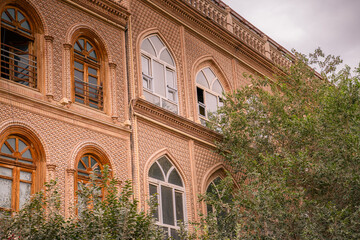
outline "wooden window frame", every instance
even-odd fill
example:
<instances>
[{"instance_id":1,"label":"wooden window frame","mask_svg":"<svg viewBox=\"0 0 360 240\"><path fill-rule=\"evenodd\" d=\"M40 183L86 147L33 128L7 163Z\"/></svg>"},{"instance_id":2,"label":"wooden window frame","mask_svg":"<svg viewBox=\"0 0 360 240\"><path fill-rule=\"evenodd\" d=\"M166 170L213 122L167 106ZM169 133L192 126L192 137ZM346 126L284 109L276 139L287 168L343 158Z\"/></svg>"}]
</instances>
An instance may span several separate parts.
<instances>
[{"instance_id":1,"label":"wooden window frame","mask_svg":"<svg viewBox=\"0 0 360 240\"><path fill-rule=\"evenodd\" d=\"M27 183L31 183L31 188L30 195L34 194L39 188L37 184L40 173L39 161L39 151L34 145L32 141L30 141L22 136L17 134L10 134L3 139L0 144L0 149L7 140L11 138L16 138L16 149L12 149L15 153L12 155L1 153L0 158L0 167L6 168L12 170L12 177L8 177L2 176L0 178L12 180L11 195L11 208L9 209L0 207L0 210L5 211L20 211L20 183L23 182ZM17 161L21 158L18 152L18 139L19 139L29 146L22 151L25 153L25 150L28 148L31 153L33 161L32 160L33 164L28 164ZM20 172L28 172L32 174L31 181L23 180L20 179ZM13 156L14 160L7 159L6 157L11 157L9 156ZM26 162L29 160L25 158Z\"/></svg>"},{"instance_id":2,"label":"wooden window frame","mask_svg":"<svg viewBox=\"0 0 360 240\"><path fill-rule=\"evenodd\" d=\"M6 5L2 10L0 16L1 20L0 23L1 33L0 31L1 44L1 75L4 75L6 77L1 77L2 79L14 82L28 87L38 89L38 84L39 62L37 58L37 52L35 48L36 44L35 31L36 30L31 18L29 17L27 13L19 8L12 5ZM3 37L1 35L2 30L9 31L22 37L28 39L28 51L26 52L16 48L12 45L8 45L2 42ZM15 24L4 19L2 19L2 14L9 9L14 9L15 13ZM25 28L21 27L21 23L25 22L26 20L29 25L30 31ZM24 16L24 20L18 21L18 11ZM22 55L27 55L29 59L26 59L27 63L23 61L26 58L22 58ZM27 79L16 76L18 75L27 77ZM5 14L9 17L10 18L9 14Z\"/></svg>"},{"instance_id":3,"label":"wooden window frame","mask_svg":"<svg viewBox=\"0 0 360 240\"><path fill-rule=\"evenodd\" d=\"M104 79L103 68L103 60L98 47L94 42L88 38L81 35L77 37L73 45L74 46L80 40L84 40L84 46L86 46L88 42L92 48L91 50L95 52L96 58L89 56L89 51L83 50L81 52L77 50L73 47L72 54L72 86L73 92L72 97L72 101L91 108L97 110L104 111L104 84L103 77ZM83 72L83 76L82 83L78 80L76 84L75 71ZM89 77L93 77L97 79L97 84L94 88L93 84L89 83ZM76 92L77 87L78 88L77 84L82 84L83 86L83 93ZM93 68L97 71L97 75L89 74L89 68ZM83 69L75 68L75 62L83 65ZM89 89L95 89L95 93L91 93ZM96 98L91 97L90 94L96 94ZM76 100L83 100L83 103Z\"/></svg>"}]
</instances>

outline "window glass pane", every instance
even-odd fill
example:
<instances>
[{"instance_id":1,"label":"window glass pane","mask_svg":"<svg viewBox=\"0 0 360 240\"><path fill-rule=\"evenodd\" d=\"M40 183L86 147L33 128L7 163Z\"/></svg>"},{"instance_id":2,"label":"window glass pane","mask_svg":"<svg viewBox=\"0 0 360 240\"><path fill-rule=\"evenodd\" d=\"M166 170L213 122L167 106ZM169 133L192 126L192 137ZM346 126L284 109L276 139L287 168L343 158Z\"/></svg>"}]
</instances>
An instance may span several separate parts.
<instances>
[{"instance_id":1,"label":"window glass pane","mask_svg":"<svg viewBox=\"0 0 360 240\"><path fill-rule=\"evenodd\" d=\"M156 162L151 166L151 168L149 170L149 177L150 177L164 181L164 177L162 171L161 172L160 168Z\"/></svg>"},{"instance_id":2,"label":"window glass pane","mask_svg":"<svg viewBox=\"0 0 360 240\"><path fill-rule=\"evenodd\" d=\"M209 82L211 83L216 77L212 70L210 68L206 68L204 69L203 70L203 71L208 81Z\"/></svg>"},{"instance_id":3,"label":"window glass pane","mask_svg":"<svg viewBox=\"0 0 360 240\"><path fill-rule=\"evenodd\" d=\"M3 153L7 154L12 155L12 153L8 147L7 147L4 143L1 148L1 153Z\"/></svg>"},{"instance_id":4,"label":"window glass pane","mask_svg":"<svg viewBox=\"0 0 360 240\"><path fill-rule=\"evenodd\" d=\"M222 85L220 84L219 80L216 80L213 85L212 88L212 90L220 95L222 95L224 90L223 89Z\"/></svg>"},{"instance_id":5,"label":"window glass pane","mask_svg":"<svg viewBox=\"0 0 360 240\"><path fill-rule=\"evenodd\" d=\"M172 165L166 157L161 157L158 161L163 170L165 174L166 175L168 171L172 166Z\"/></svg>"},{"instance_id":6,"label":"window glass pane","mask_svg":"<svg viewBox=\"0 0 360 240\"><path fill-rule=\"evenodd\" d=\"M165 227L162 227L162 228L164 232L165 238L163 239L168 240L169 234L169 228Z\"/></svg>"},{"instance_id":7,"label":"window glass pane","mask_svg":"<svg viewBox=\"0 0 360 240\"><path fill-rule=\"evenodd\" d=\"M196 78L196 82L202 86L208 89L210 88L209 85L208 81L206 80L205 76L202 71L200 71L197 76Z\"/></svg>"},{"instance_id":8,"label":"window glass pane","mask_svg":"<svg viewBox=\"0 0 360 240\"><path fill-rule=\"evenodd\" d=\"M15 147L16 142L15 144L16 140L15 138L11 138L7 140L7 141L11 147L12 147L15 152L16 149L16 145Z\"/></svg>"},{"instance_id":9,"label":"window glass pane","mask_svg":"<svg viewBox=\"0 0 360 240\"><path fill-rule=\"evenodd\" d=\"M28 22L27 21L23 21L25 22L21 23L21 27L26 28L24 29L30 30L30 26Z\"/></svg>"},{"instance_id":10,"label":"window glass pane","mask_svg":"<svg viewBox=\"0 0 360 240\"><path fill-rule=\"evenodd\" d=\"M153 72L154 80L154 92L158 94L165 97L165 76L164 65L161 64L155 61L154 62L154 74Z\"/></svg>"},{"instance_id":11,"label":"window glass pane","mask_svg":"<svg viewBox=\"0 0 360 240\"><path fill-rule=\"evenodd\" d=\"M177 169L173 169L171 173L170 174L169 179L169 183L171 183L179 186L183 186L182 181L180 176L176 170Z\"/></svg>"},{"instance_id":12,"label":"window glass pane","mask_svg":"<svg viewBox=\"0 0 360 240\"><path fill-rule=\"evenodd\" d=\"M3 167L0 167L0 175L10 177L12 177L12 169L7 168Z\"/></svg>"},{"instance_id":13,"label":"window glass pane","mask_svg":"<svg viewBox=\"0 0 360 240\"><path fill-rule=\"evenodd\" d=\"M157 190L157 186L150 184L149 186L149 190L150 196L152 196L158 193ZM158 207L156 207L155 212L153 214L153 218L157 220L155 221L158 221ZM157 203L158 201L158 195L156 195Z\"/></svg>"},{"instance_id":14,"label":"window glass pane","mask_svg":"<svg viewBox=\"0 0 360 240\"><path fill-rule=\"evenodd\" d=\"M97 76L97 69L95 69L90 67L88 68L89 74L91 74Z\"/></svg>"},{"instance_id":15,"label":"window glass pane","mask_svg":"<svg viewBox=\"0 0 360 240\"><path fill-rule=\"evenodd\" d=\"M164 46L164 45L160 39L156 36L152 36L151 38L150 36L150 39L154 46L158 54L159 54L161 50Z\"/></svg>"},{"instance_id":16,"label":"window glass pane","mask_svg":"<svg viewBox=\"0 0 360 240\"><path fill-rule=\"evenodd\" d=\"M150 83L149 79L143 76L143 88L149 89L150 90L151 89L150 84Z\"/></svg>"},{"instance_id":17,"label":"window glass pane","mask_svg":"<svg viewBox=\"0 0 360 240\"><path fill-rule=\"evenodd\" d=\"M97 162L92 156L91 159L91 167L93 167Z\"/></svg>"},{"instance_id":18,"label":"window glass pane","mask_svg":"<svg viewBox=\"0 0 360 240\"><path fill-rule=\"evenodd\" d=\"M95 50L94 50L90 52L89 55L91 57L95 59L97 59L97 56Z\"/></svg>"},{"instance_id":19,"label":"window glass pane","mask_svg":"<svg viewBox=\"0 0 360 240\"><path fill-rule=\"evenodd\" d=\"M176 114L178 114L178 109L177 104L175 104L169 101L164 98L162 100L162 106L163 108L168 110Z\"/></svg>"},{"instance_id":20,"label":"window glass pane","mask_svg":"<svg viewBox=\"0 0 360 240\"><path fill-rule=\"evenodd\" d=\"M79 80L84 81L84 73L77 70L74 70L75 78Z\"/></svg>"},{"instance_id":21,"label":"window glass pane","mask_svg":"<svg viewBox=\"0 0 360 240\"><path fill-rule=\"evenodd\" d=\"M84 44L84 39L79 39L78 42L81 48L84 49L85 49Z\"/></svg>"},{"instance_id":22,"label":"window glass pane","mask_svg":"<svg viewBox=\"0 0 360 240\"><path fill-rule=\"evenodd\" d=\"M146 39L142 42L141 49L145 51L151 55L156 56L156 54L155 50L148 39Z\"/></svg>"},{"instance_id":23,"label":"window glass pane","mask_svg":"<svg viewBox=\"0 0 360 240\"><path fill-rule=\"evenodd\" d=\"M19 152L22 152L27 146L23 141L19 139L18 141L19 147L18 145L19 149Z\"/></svg>"},{"instance_id":24,"label":"window glass pane","mask_svg":"<svg viewBox=\"0 0 360 240\"><path fill-rule=\"evenodd\" d=\"M158 106L160 106L160 97L157 96L149 92L144 90L143 93L145 97L146 100Z\"/></svg>"},{"instance_id":25,"label":"window glass pane","mask_svg":"<svg viewBox=\"0 0 360 240\"><path fill-rule=\"evenodd\" d=\"M6 20L10 22L11 22L10 18L8 17L5 11L2 13L2 19Z\"/></svg>"},{"instance_id":26,"label":"window glass pane","mask_svg":"<svg viewBox=\"0 0 360 240\"><path fill-rule=\"evenodd\" d=\"M11 207L12 188L12 180L4 179L0 178L0 207L10 209Z\"/></svg>"},{"instance_id":27,"label":"window glass pane","mask_svg":"<svg viewBox=\"0 0 360 240\"><path fill-rule=\"evenodd\" d=\"M32 173L30 172L29 172L20 171L20 180L30 181L32 180L31 175L32 177Z\"/></svg>"},{"instance_id":28,"label":"window glass pane","mask_svg":"<svg viewBox=\"0 0 360 240\"><path fill-rule=\"evenodd\" d=\"M77 42L74 44L74 49L80 52L82 51L80 47Z\"/></svg>"},{"instance_id":29,"label":"window glass pane","mask_svg":"<svg viewBox=\"0 0 360 240\"><path fill-rule=\"evenodd\" d=\"M197 87L197 98L198 102L199 102L204 104L205 103L204 100L204 90L201 90L203 89Z\"/></svg>"},{"instance_id":30,"label":"window glass pane","mask_svg":"<svg viewBox=\"0 0 360 240\"><path fill-rule=\"evenodd\" d=\"M33 162L24 160L18 159L18 163L19 162L27 164L33 164Z\"/></svg>"},{"instance_id":31,"label":"window glass pane","mask_svg":"<svg viewBox=\"0 0 360 240\"><path fill-rule=\"evenodd\" d=\"M172 229L171 227L171 236L173 240L180 240L180 237L176 229Z\"/></svg>"},{"instance_id":32,"label":"window glass pane","mask_svg":"<svg viewBox=\"0 0 360 240\"><path fill-rule=\"evenodd\" d=\"M162 203L161 201L163 219L163 223L175 226L174 221L174 210L172 189L168 187L164 186L161 186L161 191Z\"/></svg>"},{"instance_id":33,"label":"window glass pane","mask_svg":"<svg viewBox=\"0 0 360 240\"><path fill-rule=\"evenodd\" d=\"M97 85L98 79L94 77L90 76L88 78L90 84Z\"/></svg>"},{"instance_id":34,"label":"window glass pane","mask_svg":"<svg viewBox=\"0 0 360 240\"><path fill-rule=\"evenodd\" d=\"M184 223L184 217L183 200L183 194L179 192L175 192L175 197L176 213L176 217L177 221L182 221L180 222Z\"/></svg>"},{"instance_id":35,"label":"window glass pane","mask_svg":"<svg viewBox=\"0 0 360 240\"><path fill-rule=\"evenodd\" d=\"M175 76L174 71L170 70L171 69L166 69L166 73L167 85L172 88L174 89L178 89L177 88L175 81Z\"/></svg>"},{"instance_id":36,"label":"window glass pane","mask_svg":"<svg viewBox=\"0 0 360 240\"><path fill-rule=\"evenodd\" d=\"M217 96L214 95L207 92L206 93L206 103L207 111L210 112L216 112L217 110Z\"/></svg>"},{"instance_id":37,"label":"window glass pane","mask_svg":"<svg viewBox=\"0 0 360 240\"><path fill-rule=\"evenodd\" d=\"M7 10L9 14L10 14L13 19L15 19L15 9L11 8L8 8Z\"/></svg>"},{"instance_id":38,"label":"window glass pane","mask_svg":"<svg viewBox=\"0 0 360 240\"><path fill-rule=\"evenodd\" d=\"M175 66L174 62L172 57L167 49L164 49L161 54L160 57L160 59L173 66Z\"/></svg>"},{"instance_id":39,"label":"window glass pane","mask_svg":"<svg viewBox=\"0 0 360 240\"><path fill-rule=\"evenodd\" d=\"M75 92L77 93L84 94L84 82L80 81L82 82L78 81L75 81Z\"/></svg>"},{"instance_id":40,"label":"window glass pane","mask_svg":"<svg viewBox=\"0 0 360 240\"><path fill-rule=\"evenodd\" d=\"M142 72L147 75L150 76L150 70L149 59L143 56L141 56Z\"/></svg>"},{"instance_id":41,"label":"window glass pane","mask_svg":"<svg viewBox=\"0 0 360 240\"><path fill-rule=\"evenodd\" d=\"M206 117L206 112L205 114L206 111L204 106L199 105L199 114L204 117Z\"/></svg>"},{"instance_id":42,"label":"window glass pane","mask_svg":"<svg viewBox=\"0 0 360 240\"><path fill-rule=\"evenodd\" d=\"M30 197L31 191L31 184L27 183L20 182L20 186L19 203L20 210L22 207L27 201Z\"/></svg>"},{"instance_id":43,"label":"window glass pane","mask_svg":"<svg viewBox=\"0 0 360 240\"><path fill-rule=\"evenodd\" d=\"M93 47L92 46L88 41L86 44L86 50L88 51L92 50Z\"/></svg>"},{"instance_id":44,"label":"window glass pane","mask_svg":"<svg viewBox=\"0 0 360 240\"><path fill-rule=\"evenodd\" d=\"M86 168L82 162L80 160L78 164L78 169L85 170L86 170Z\"/></svg>"},{"instance_id":45,"label":"window glass pane","mask_svg":"<svg viewBox=\"0 0 360 240\"><path fill-rule=\"evenodd\" d=\"M23 20L24 19L25 19L24 15L20 12L19 11L17 12L18 16L18 20L19 22Z\"/></svg>"},{"instance_id":46,"label":"window glass pane","mask_svg":"<svg viewBox=\"0 0 360 240\"><path fill-rule=\"evenodd\" d=\"M77 68L81 70L83 70L84 65L80 63L75 61L74 64L76 69Z\"/></svg>"},{"instance_id":47,"label":"window glass pane","mask_svg":"<svg viewBox=\"0 0 360 240\"><path fill-rule=\"evenodd\" d=\"M25 151L22 156L24 158L32 159L32 155L29 149Z\"/></svg>"}]
</instances>

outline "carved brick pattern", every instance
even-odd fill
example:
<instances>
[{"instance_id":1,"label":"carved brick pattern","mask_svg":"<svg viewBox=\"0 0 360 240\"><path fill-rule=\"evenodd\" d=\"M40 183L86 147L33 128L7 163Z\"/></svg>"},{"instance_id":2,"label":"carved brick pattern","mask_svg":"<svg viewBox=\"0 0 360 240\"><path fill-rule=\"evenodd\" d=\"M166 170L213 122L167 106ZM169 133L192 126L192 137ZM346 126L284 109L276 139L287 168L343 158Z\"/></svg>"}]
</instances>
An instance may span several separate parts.
<instances>
[{"instance_id":1,"label":"carved brick pattern","mask_svg":"<svg viewBox=\"0 0 360 240\"><path fill-rule=\"evenodd\" d=\"M168 44L169 49L174 53L173 56L176 60L177 65L176 66L177 73L180 73L177 80L181 85L180 89L184 89L184 83L180 80L184 79L183 74L183 64L181 60L181 48L180 29L178 25L153 10L139 1L132 1L131 6L131 11L138 13L133 15L132 14L133 43L134 65L134 71L133 71L136 83L137 83L138 71L140 71L141 66L137 66L136 59L140 56L136 56L136 49L140 46L137 46L137 39L140 33L148 29L153 28L158 29ZM181 110L180 109L181 114L185 112L185 98L184 91L178 91ZM137 93L139 86L134 86Z\"/></svg>"},{"instance_id":2,"label":"carved brick pattern","mask_svg":"<svg viewBox=\"0 0 360 240\"><path fill-rule=\"evenodd\" d=\"M189 220L194 219L194 212L190 210L194 208L194 203L192 200L192 196L191 191L192 187L191 178L191 171L189 159L190 159L189 144L187 139L181 138L179 135L175 134L157 126L141 120L140 119L138 124L139 148L139 154L141 191L141 196L145 196L144 190L142 186L144 186L144 180L148 177L143 175L144 171L144 167L146 163L149 159L151 155L163 148L167 148L174 157L181 167L185 175L187 181L186 184L186 199L187 205L192 207L187 211Z\"/></svg>"},{"instance_id":3,"label":"carved brick pattern","mask_svg":"<svg viewBox=\"0 0 360 240\"><path fill-rule=\"evenodd\" d=\"M194 149L195 158L197 182L198 183L197 190L198 193L201 193L202 188L201 190L202 183L205 173L209 170L216 164L223 161L221 160L221 156L215 153L215 149L214 148L212 149L203 145L195 143L195 151Z\"/></svg>"},{"instance_id":4,"label":"carved brick pattern","mask_svg":"<svg viewBox=\"0 0 360 240\"><path fill-rule=\"evenodd\" d=\"M102 21L87 13L62 2L58 0L31 0L45 19L48 30L46 34L54 37L53 48L54 63L53 72L54 100L59 101L63 98L62 93L62 84L63 78L62 74L63 52L66 33L74 24L82 23L91 26L105 41L109 51L108 53L111 57L111 62L115 63L118 66L123 66L125 63L123 52L121 34L122 30ZM117 87L116 89L117 103L124 103L124 94L126 91L124 81L124 73L122 67L117 67L116 74ZM118 112L121 122L125 121L124 116L126 104L118 104Z\"/></svg>"},{"instance_id":5,"label":"carved brick pattern","mask_svg":"<svg viewBox=\"0 0 360 240\"><path fill-rule=\"evenodd\" d=\"M54 177L58 179L59 186L61 191L65 191L65 170L69 168L68 163L73 150L78 143L89 139L99 144L109 156L114 171L114 175L118 177L123 181L129 179L127 167L128 155L127 153L129 149L127 141L83 128L54 119L44 117L40 115L23 110L14 106L11 106L0 103L0 127L3 122L10 121L20 121L24 122L33 129L35 129L36 133L39 135L46 153L46 162L52 164L56 164L56 170L54 173Z\"/></svg>"}]
</instances>

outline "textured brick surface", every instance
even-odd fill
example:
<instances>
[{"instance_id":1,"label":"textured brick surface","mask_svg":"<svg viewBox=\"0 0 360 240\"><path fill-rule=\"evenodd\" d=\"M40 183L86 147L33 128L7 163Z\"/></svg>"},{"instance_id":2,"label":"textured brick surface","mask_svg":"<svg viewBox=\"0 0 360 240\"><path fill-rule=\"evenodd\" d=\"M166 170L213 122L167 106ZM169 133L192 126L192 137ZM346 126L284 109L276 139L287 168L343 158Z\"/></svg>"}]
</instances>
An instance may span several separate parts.
<instances>
[{"instance_id":1,"label":"textured brick surface","mask_svg":"<svg viewBox=\"0 0 360 240\"><path fill-rule=\"evenodd\" d=\"M127 165L127 152L129 151L127 142L122 139L120 139L106 135L70 124L54 119L41 116L41 115L26 111L12 105L5 105L0 103L0 126L3 126L6 122L22 123L27 127L34 131L38 135L46 153L46 163L52 163L57 165L55 173L55 176L58 180L60 188L63 193L65 184L65 172L68 167L69 169L69 162L74 161L71 156L75 146L84 141L90 142L92 141L101 147L109 157L114 171L114 175L118 177L123 181L130 178L126 167Z\"/></svg>"}]
</instances>

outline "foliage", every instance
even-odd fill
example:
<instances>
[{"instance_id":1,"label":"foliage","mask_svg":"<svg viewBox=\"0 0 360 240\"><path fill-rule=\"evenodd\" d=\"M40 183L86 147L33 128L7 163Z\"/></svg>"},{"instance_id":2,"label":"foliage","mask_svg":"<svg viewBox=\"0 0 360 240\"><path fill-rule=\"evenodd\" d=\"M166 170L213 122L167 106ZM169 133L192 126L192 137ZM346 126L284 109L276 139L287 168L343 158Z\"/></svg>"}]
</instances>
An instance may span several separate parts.
<instances>
[{"instance_id":1,"label":"foliage","mask_svg":"<svg viewBox=\"0 0 360 240\"><path fill-rule=\"evenodd\" d=\"M332 56L326 56L318 49L308 58L296 52L297 60L290 69L278 73L273 79L250 77L252 84L227 95L224 105L213 119L210 127L223 133L223 141L218 144L219 153L223 155L233 172L238 191L234 192L231 209L234 212L231 217L236 224L235 230L232 224L225 224L228 228L221 231L225 234L229 231L235 232L237 239L360 239L360 86L360 67L351 76L349 67L335 73L336 66L341 60ZM205 218L205 223L201 228L216 231L218 223ZM309 64L319 64L321 75L309 68ZM210 239L223 239L220 234Z\"/></svg>"},{"instance_id":2,"label":"foliage","mask_svg":"<svg viewBox=\"0 0 360 240\"><path fill-rule=\"evenodd\" d=\"M117 187L117 180L109 177L109 171L107 166L103 172L102 180L95 175L91 175L91 180L88 184L83 184L77 194L79 201L77 205L78 215L65 219L61 211L61 197L56 188L56 182L52 181L46 185L45 190L35 194L22 210L14 215L2 216L0 220L0 239L79 239L83 240L98 239L104 240L125 239L164 239L163 233L158 228L155 224L150 214L137 210L137 201L133 199L133 194L130 181L126 181L120 193Z\"/></svg>"}]
</instances>

